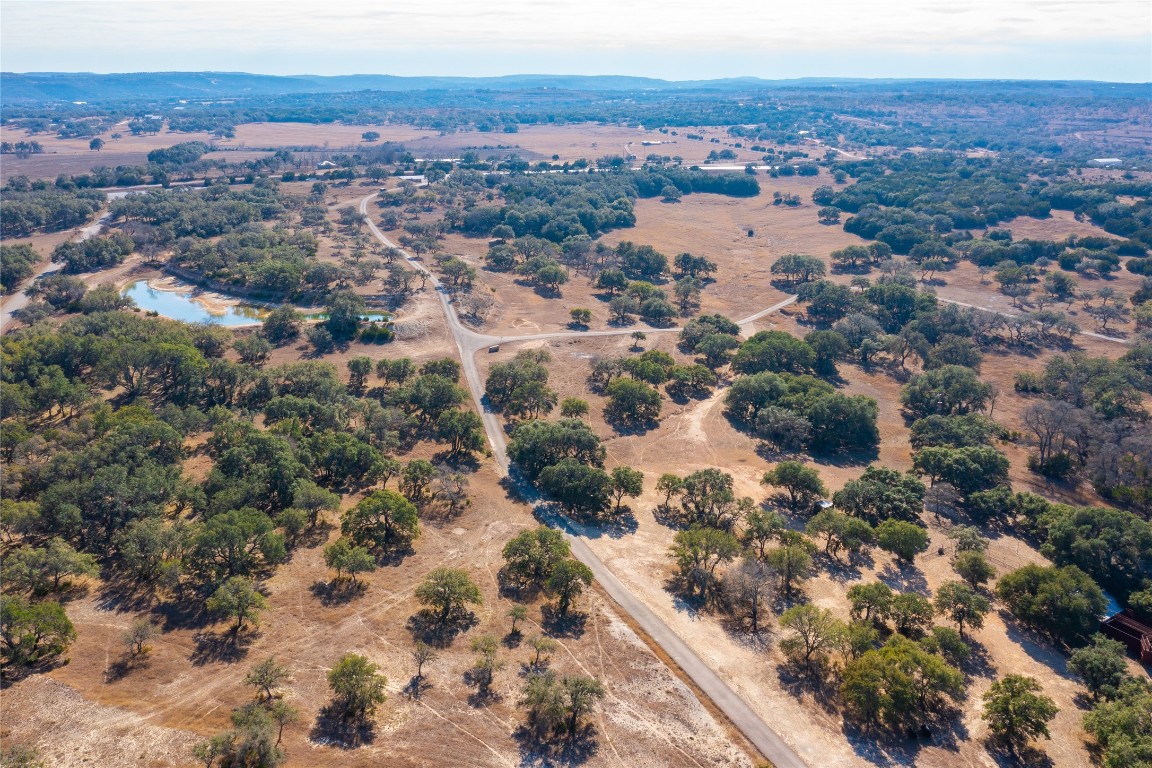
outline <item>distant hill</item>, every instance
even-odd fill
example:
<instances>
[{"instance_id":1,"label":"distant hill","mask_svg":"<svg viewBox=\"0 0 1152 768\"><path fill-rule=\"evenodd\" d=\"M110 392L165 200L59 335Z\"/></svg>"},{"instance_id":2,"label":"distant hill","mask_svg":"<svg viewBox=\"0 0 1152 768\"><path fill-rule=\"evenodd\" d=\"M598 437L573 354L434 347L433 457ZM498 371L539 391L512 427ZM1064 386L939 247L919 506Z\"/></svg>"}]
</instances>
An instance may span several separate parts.
<instances>
[{"instance_id":1,"label":"distant hill","mask_svg":"<svg viewBox=\"0 0 1152 768\"><path fill-rule=\"evenodd\" d=\"M199 100L373 91L389 92L484 91L513 93L548 90L591 93L600 92L635 92L704 91L736 93L785 88L864 90L880 89L923 92L975 90L1008 93L1060 90L1070 95L1112 96L1145 92L1148 84L1114 84L1085 81L1042 81L815 78L770 80L752 77L677 81L641 77L520 74L497 77L451 77L429 76L407 77L371 74L331 76L302 75L278 76L231 72L51 73L22 73L2 72L0 76L0 101L9 106L59 102L110 102L138 100L163 101L180 99Z\"/></svg>"},{"instance_id":2,"label":"distant hill","mask_svg":"<svg viewBox=\"0 0 1152 768\"><path fill-rule=\"evenodd\" d=\"M102 101L132 99L211 98L378 90L382 91L467 90L487 89L506 91L541 89L592 91L662 90L711 88L720 89L745 88L750 85L770 83L752 78L676 82L642 77L612 76L518 75L481 78L457 77L403 77L387 75L301 76L276 76L226 72L164 72L109 74L81 73L6 73L0 73L0 93L4 102L15 103L64 101Z\"/></svg>"},{"instance_id":3,"label":"distant hill","mask_svg":"<svg viewBox=\"0 0 1152 768\"><path fill-rule=\"evenodd\" d=\"M540 75L529 74L494 77L450 77L428 76L408 77L368 74L333 76L300 75L278 76L231 72L154 72L105 74L40 72L24 73L2 72L0 76L0 100L9 105L18 104L83 101L98 102L131 100L204 99L368 91L406 92L448 90L485 90L510 92L548 89L589 92L604 91L739 91L795 86L876 86L894 83L933 82L927 81L866 80L846 78L805 78L786 80L768 80L751 77L679 81L627 76Z\"/></svg>"}]
</instances>

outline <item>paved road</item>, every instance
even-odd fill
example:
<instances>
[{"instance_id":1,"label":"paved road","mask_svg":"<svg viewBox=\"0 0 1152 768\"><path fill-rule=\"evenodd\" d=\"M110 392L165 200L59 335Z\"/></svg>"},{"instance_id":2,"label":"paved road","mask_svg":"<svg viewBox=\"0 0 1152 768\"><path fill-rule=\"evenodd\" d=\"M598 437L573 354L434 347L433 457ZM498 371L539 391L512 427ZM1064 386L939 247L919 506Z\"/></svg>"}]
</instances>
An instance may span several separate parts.
<instances>
[{"instance_id":1,"label":"paved road","mask_svg":"<svg viewBox=\"0 0 1152 768\"><path fill-rule=\"evenodd\" d=\"M565 520L537 509L537 515L564 532L575 556L589 566L603 589L675 662L767 759L778 768L803 768L807 765L800 758L760 716L729 686L659 617L640 600L634 596ZM412 267L430 275L429 282L436 290L450 330L460 353L463 371L471 393L481 415L499 474L507 477L509 466L503 429L497 415L483 406L483 387L475 359L476 352L493 344L539 339L630 334L632 330L587 332L565 332L511 336L494 336L477 333L463 326L452 307L448 291L426 267L389 240L374 223L366 208L375 194L361 199L360 207L374 236L387 246L398 250ZM517 481L518 492L536 508L540 497L530 485ZM739 324L745 325L796 300L792 298L751 316ZM655 332L679 331L678 329L659 329Z\"/></svg>"}]
</instances>

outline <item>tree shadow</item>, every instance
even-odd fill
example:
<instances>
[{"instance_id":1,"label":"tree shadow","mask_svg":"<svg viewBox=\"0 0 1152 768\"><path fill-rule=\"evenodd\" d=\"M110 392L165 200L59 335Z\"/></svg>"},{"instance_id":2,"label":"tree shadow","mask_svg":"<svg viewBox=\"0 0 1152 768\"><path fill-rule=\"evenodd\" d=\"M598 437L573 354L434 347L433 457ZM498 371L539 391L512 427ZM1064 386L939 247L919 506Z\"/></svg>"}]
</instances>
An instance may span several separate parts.
<instances>
[{"instance_id":1,"label":"tree shadow","mask_svg":"<svg viewBox=\"0 0 1152 768\"><path fill-rule=\"evenodd\" d=\"M542 739L526 725L522 725L512 734L519 746L520 768L567 768L581 765L594 757L599 751L596 727L590 723L579 728L577 732L566 738Z\"/></svg>"},{"instance_id":2,"label":"tree shadow","mask_svg":"<svg viewBox=\"0 0 1152 768\"><path fill-rule=\"evenodd\" d=\"M652 513L655 521L660 524L673 530L683 530L687 528L683 521L682 512L677 508L665 503L660 503L654 508Z\"/></svg>"},{"instance_id":3,"label":"tree shadow","mask_svg":"<svg viewBox=\"0 0 1152 768\"><path fill-rule=\"evenodd\" d=\"M969 732L955 708L950 708L937 715L931 716L918 725L912 724L899 730L867 726L845 719L841 728L857 756L873 765L882 766L907 766L916 764L921 750L927 747L934 747L957 753L961 743L969 741Z\"/></svg>"},{"instance_id":4,"label":"tree shadow","mask_svg":"<svg viewBox=\"0 0 1152 768\"><path fill-rule=\"evenodd\" d=\"M1031 745L1027 745L1018 750L1013 750L994 738L988 738L985 743L988 753L1000 768L1051 768L1054 764L1052 758L1044 751Z\"/></svg>"},{"instance_id":5,"label":"tree shadow","mask_svg":"<svg viewBox=\"0 0 1152 768\"><path fill-rule=\"evenodd\" d=\"M642 436L646 434L650 431L659 427L659 420L653 419L640 421L624 420L617 418L607 418L606 416L605 420L619 436Z\"/></svg>"},{"instance_id":6,"label":"tree shadow","mask_svg":"<svg viewBox=\"0 0 1152 768\"><path fill-rule=\"evenodd\" d=\"M346 718L338 710L334 704L329 704L320 711L315 724L309 735L311 741L318 744L345 749L353 749L372 744L375 740L375 725L369 718Z\"/></svg>"},{"instance_id":7,"label":"tree shadow","mask_svg":"<svg viewBox=\"0 0 1152 768\"><path fill-rule=\"evenodd\" d=\"M1005 625L1007 637L1018 645L1034 660L1042 664L1064 679L1077 681L1080 679L1067 671L1067 658L1056 643L1045 635L1022 624L1005 608L999 608L999 614Z\"/></svg>"},{"instance_id":8,"label":"tree shadow","mask_svg":"<svg viewBox=\"0 0 1152 768\"><path fill-rule=\"evenodd\" d=\"M990 654L983 645L967 638L967 643L969 650L968 655L957 665L965 675L972 677L980 677L991 678L996 676L996 669L993 665Z\"/></svg>"},{"instance_id":9,"label":"tree shadow","mask_svg":"<svg viewBox=\"0 0 1152 768\"><path fill-rule=\"evenodd\" d=\"M610 518L591 516L578 522L579 534L587 538L595 539L604 536L615 539L622 538L626 535L635 533L638 528L638 522L630 506L623 505L618 512L612 512Z\"/></svg>"},{"instance_id":10,"label":"tree shadow","mask_svg":"<svg viewBox=\"0 0 1152 768\"><path fill-rule=\"evenodd\" d=\"M456 637L479 623L477 616L471 611L461 612L441 623L439 614L428 609L422 609L409 618L406 625L414 640L420 641L437 648L445 648L451 645Z\"/></svg>"},{"instance_id":11,"label":"tree shadow","mask_svg":"<svg viewBox=\"0 0 1152 768\"><path fill-rule=\"evenodd\" d=\"M931 596L927 581L922 572L912 564L901 567L895 566L891 563L887 563L877 575L878 579L896 591L905 592L914 592L926 597Z\"/></svg>"},{"instance_id":12,"label":"tree shadow","mask_svg":"<svg viewBox=\"0 0 1152 768\"><path fill-rule=\"evenodd\" d=\"M858 581L862 575L862 571L859 565L850 558L847 562L842 561L828 553L821 551L816 558L831 579L839 583Z\"/></svg>"},{"instance_id":13,"label":"tree shadow","mask_svg":"<svg viewBox=\"0 0 1152 768\"><path fill-rule=\"evenodd\" d=\"M443 465L458 471L473 473L479 470L480 466L480 461L474 453L468 452L454 453L449 449L445 449L440 451L433 455L431 462L438 466Z\"/></svg>"},{"instance_id":14,"label":"tree shadow","mask_svg":"<svg viewBox=\"0 0 1152 768\"><path fill-rule=\"evenodd\" d=\"M588 617L586 613L570 610L566 616L560 616L553 605L544 605L541 609L542 618L541 625L547 634L557 637L577 639L583 635Z\"/></svg>"},{"instance_id":15,"label":"tree shadow","mask_svg":"<svg viewBox=\"0 0 1152 768\"><path fill-rule=\"evenodd\" d=\"M470 707L479 708L500 703L504 699L503 695L491 688L491 682L487 688L480 687L481 680L480 673L476 670L466 670L463 675L464 682L468 685L478 687L475 691L469 694L467 700Z\"/></svg>"},{"instance_id":16,"label":"tree shadow","mask_svg":"<svg viewBox=\"0 0 1152 768\"><path fill-rule=\"evenodd\" d=\"M159 603L152 586L139 583L127 578L118 578L113 581L105 581L104 587L96 594L96 605L99 610L118 613L138 613L152 609Z\"/></svg>"},{"instance_id":17,"label":"tree shadow","mask_svg":"<svg viewBox=\"0 0 1152 768\"><path fill-rule=\"evenodd\" d=\"M213 662L233 663L241 660L247 656L250 645L259 636L257 632L248 632L234 633L229 631L224 633L212 632L203 632L195 634L194 639L196 646L190 657L190 661L196 666L202 666Z\"/></svg>"},{"instance_id":18,"label":"tree shadow","mask_svg":"<svg viewBox=\"0 0 1152 768\"><path fill-rule=\"evenodd\" d=\"M812 669L805 669L803 665L789 661L776 666L777 678L782 688L796 699L803 700L807 694L822 710L829 714L836 714L839 710L838 697L834 694L835 686L829 683L830 670L828 663L817 660L812 662Z\"/></svg>"},{"instance_id":19,"label":"tree shadow","mask_svg":"<svg viewBox=\"0 0 1152 768\"><path fill-rule=\"evenodd\" d=\"M333 579L329 581L317 580L310 586L309 590L313 596L320 600L321 604L328 607L343 605L358 597L362 596L367 590L367 585L363 582L353 582L349 579Z\"/></svg>"},{"instance_id":20,"label":"tree shadow","mask_svg":"<svg viewBox=\"0 0 1152 768\"><path fill-rule=\"evenodd\" d=\"M148 653L136 654L126 650L121 656L111 663L105 671L104 680L106 684L117 682L128 676L133 671L147 668L150 663L150 657Z\"/></svg>"},{"instance_id":21,"label":"tree shadow","mask_svg":"<svg viewBox=\"0 0 1152 768\"><path fill-rule=\"evenodd\" d=\"M162 632L166 632L176 629L193 629L202 628L211 623L212 617L205 607L204 600L193 597L188 600L185 595L180 595L175 599L158 603L152 610L152 615L158 617Z\"/></svg>"},{"instance_id":22,"label":"tree shadow","mask_svg":"<svg viewBox=\"0 0 1152 768\"><path fill-rule=\"evenodd\" d=\"M409 698L414 700L418 700L424 692L432 688L434 686L427 681L426 677L421 675L413 675L403 689L403 693Z\"/></svg>"},{"instance_id":23,"label":"tree shadow","mask_svg":"<svg viewBox=\"0 0 1152 768\"><path fill-rule=\"evenodd\" d=\"M67 665L71 661L68 657L58 654L49 657L40 659L31 664L17 664L9 663L0 668L0 691L5 690L12 685L21 681L35 674L43 674Z\"/></svg>"}]
</instances>

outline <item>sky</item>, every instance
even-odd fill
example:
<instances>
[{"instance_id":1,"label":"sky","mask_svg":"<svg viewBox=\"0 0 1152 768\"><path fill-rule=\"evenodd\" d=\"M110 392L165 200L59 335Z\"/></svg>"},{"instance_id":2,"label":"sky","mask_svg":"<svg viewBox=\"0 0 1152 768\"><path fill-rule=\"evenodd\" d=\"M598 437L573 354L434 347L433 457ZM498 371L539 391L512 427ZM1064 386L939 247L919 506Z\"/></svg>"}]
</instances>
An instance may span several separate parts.
<instances>
[{"instance_id":1,"label":"sky","mask_svg":"<svg viewBox=\"0 0 1152 768\"><path fill-rule=\"evenodd\" d=\"M266 74L502 75L527 73L640 75L667 79L835 77L917 77L1075 79L1152 82L1152 3L1147 0L492 0L229 0L0 0L0 69L17 72L40 71L128 72L149 71L239 71Z\"/></svg>"}]
</instances>

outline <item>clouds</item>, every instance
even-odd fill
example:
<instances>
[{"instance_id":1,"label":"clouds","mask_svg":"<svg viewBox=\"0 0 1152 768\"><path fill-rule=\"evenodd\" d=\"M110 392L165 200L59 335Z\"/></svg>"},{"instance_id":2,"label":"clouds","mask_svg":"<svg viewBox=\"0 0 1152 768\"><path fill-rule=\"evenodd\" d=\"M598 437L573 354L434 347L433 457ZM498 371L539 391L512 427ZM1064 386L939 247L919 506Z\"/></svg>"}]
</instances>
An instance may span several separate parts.
<instances>
[{"instance_id":1,"label":"clouds","mask_svg":"<svg viewBox=\"0 0 1152 768\"><path fill-rule=\"evenodd\" d=\"M280 73L504 74L510 72L630 73L680 78L687 64L696 77L733 75L788 76L807 74L867 76L940 76L981 64L964 58L1013 54L1016 70L998 72L995 76L1066 77L1067 66L1046 53L1077 45L1084 78L1148 79L1152 6L1144 0L942 0L850 2L839 0L722 0L714 4L691 0L381 0L324 3L293 0L117 0L4 0L0 65L7 70L139 71L164 69L239 70ZM1040 57L1052 74L1027 65L1027 56ZM893 73L885 60L911 68ZM850 62L875 61L864 72ZM1116 51L1124 51L1130 58L1117 61ZM839 71L824 71L829 62Z\"/></svg>"}]
</instances>

